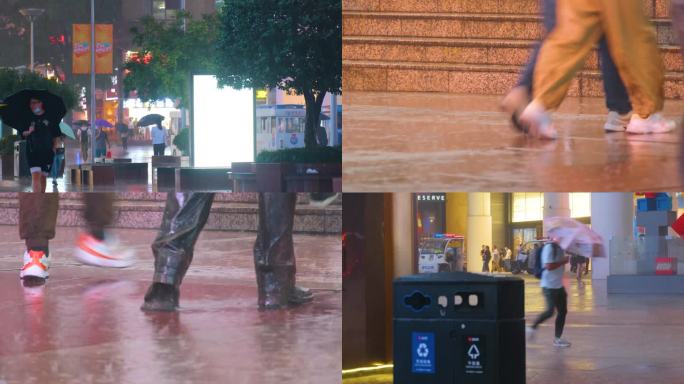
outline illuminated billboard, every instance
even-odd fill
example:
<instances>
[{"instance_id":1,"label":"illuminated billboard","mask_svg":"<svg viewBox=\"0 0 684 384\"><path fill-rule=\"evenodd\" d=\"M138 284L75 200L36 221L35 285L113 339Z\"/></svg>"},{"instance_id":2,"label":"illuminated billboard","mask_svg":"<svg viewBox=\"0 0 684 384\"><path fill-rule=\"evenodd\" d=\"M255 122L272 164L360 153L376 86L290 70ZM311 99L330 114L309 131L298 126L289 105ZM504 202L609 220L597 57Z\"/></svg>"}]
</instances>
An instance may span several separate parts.
<instances>
[{"instance_id":1,"label":"illuminated billboard","mask_svg":"<svg viewBox=\"0 0 684 384\"><path fill-rule=\"evenodd\" d=\"M254 162L255 135L254 126L255 106L253 89L236 90L228 87L219 88L215 77L210 75L194 75L193 80L193 145L194 167L229 167L234 162Z\"/></svg>"}]
</instances>

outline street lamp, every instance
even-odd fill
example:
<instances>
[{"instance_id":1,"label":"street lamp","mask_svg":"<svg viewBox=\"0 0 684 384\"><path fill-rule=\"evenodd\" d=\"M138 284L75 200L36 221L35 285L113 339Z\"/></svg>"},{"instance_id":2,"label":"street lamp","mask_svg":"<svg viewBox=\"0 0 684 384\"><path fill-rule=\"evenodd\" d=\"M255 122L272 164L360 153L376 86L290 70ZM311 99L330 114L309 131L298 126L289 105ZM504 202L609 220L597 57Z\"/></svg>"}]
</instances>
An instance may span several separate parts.
<instances>
[{"instance_id":1,"label":"street lamp","mask_svg":"<svg viewBox=\"0 0 684 384\"><path fill-rule=\"evenodd\" d=\"M29 67L32 73L34 68L34 21L46 11L44 9L34 8L25 8L18 11L29 20L30 24L30 63Z\"/></svg>"}]
</instances>

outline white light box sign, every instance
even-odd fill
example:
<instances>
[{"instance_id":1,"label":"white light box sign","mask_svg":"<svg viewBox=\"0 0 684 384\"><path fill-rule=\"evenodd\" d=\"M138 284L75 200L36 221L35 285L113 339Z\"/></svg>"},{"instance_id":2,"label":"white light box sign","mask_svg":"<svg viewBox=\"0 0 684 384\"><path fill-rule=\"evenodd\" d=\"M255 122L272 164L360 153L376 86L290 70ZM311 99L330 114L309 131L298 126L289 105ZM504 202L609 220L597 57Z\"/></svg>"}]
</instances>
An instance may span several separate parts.
<instances>
[{"instance_id":1,"label":"white light box sign","mask_svg":"<svg viewBox=\"0 0 684 384\"><path fill-rule=\"evenodd\" d=\"M193 80L193 118L194 140L193 145L194 163L195 167L229 167L234 162L254 162L254 97L252 89L235 90L229 87L219 88L215 76L207 75L194 75Z\"/></svg>"}]
</instances>

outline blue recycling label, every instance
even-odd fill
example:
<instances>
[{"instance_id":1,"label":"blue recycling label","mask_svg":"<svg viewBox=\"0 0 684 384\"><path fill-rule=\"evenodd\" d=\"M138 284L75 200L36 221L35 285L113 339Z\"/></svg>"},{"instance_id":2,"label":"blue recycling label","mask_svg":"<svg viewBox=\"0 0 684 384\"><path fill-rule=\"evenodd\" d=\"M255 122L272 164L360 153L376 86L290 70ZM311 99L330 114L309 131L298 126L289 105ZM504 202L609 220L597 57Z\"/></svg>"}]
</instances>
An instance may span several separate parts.
<instances>
[{"instance_id":1,"label":"blue recycling label","mask_svg":"<svg viewBox=\"0 0 684 384\"><path fill-rule=\"evenodd\" d=\"M428 333L412 332L412 373L431 374L435 374L435 342L434 333Z\"/></svg>"}]
</instances>

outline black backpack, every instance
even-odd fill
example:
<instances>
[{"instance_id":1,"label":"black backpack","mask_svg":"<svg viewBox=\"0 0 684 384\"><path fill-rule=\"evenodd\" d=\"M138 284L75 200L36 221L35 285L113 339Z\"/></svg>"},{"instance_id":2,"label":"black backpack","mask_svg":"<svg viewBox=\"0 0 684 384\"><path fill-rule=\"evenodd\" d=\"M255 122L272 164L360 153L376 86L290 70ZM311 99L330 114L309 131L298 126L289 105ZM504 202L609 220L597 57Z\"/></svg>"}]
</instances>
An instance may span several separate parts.
<instances>
[{"instance_id":1,"label":"black backpack","mask_svg":"<svg viewBox=\"0 0 684 384\"><path fill-rule=\"evenodd\" d=\"M541 279L544 268L542 261L542 252L544 247L549 244L544 244L543 246L538 248L535 253L534 275L536 278ZM552 251L555 257L556 252L559 247L556 243L549 243L552 247Z\"/></svg>"}]
</instances>

